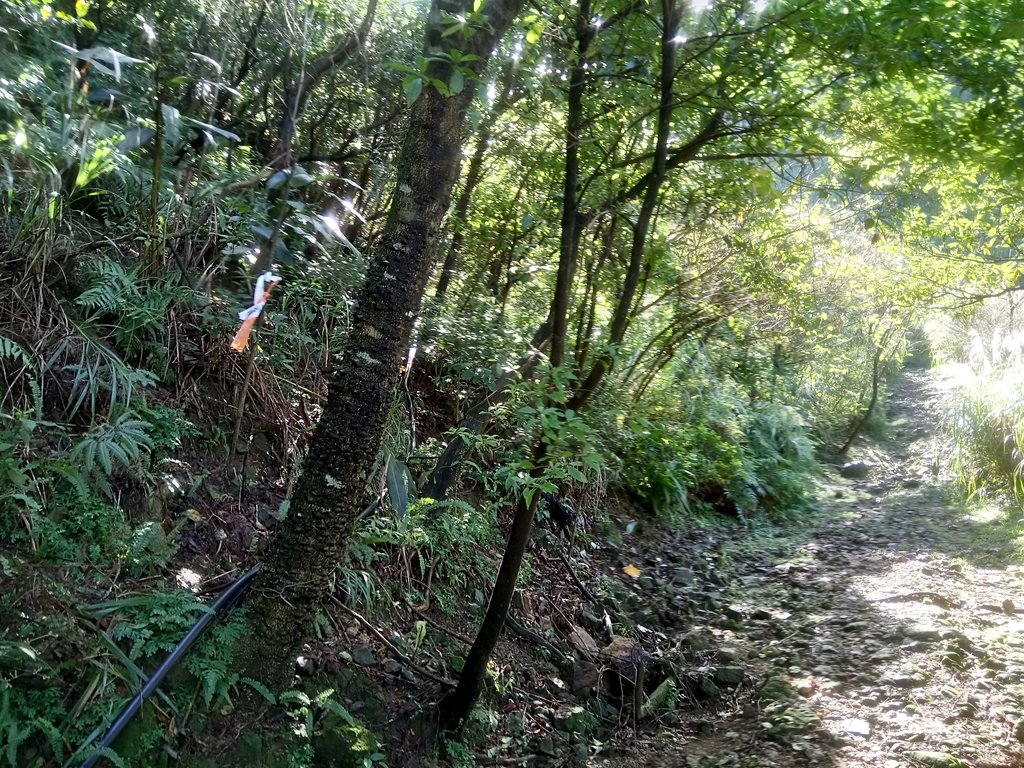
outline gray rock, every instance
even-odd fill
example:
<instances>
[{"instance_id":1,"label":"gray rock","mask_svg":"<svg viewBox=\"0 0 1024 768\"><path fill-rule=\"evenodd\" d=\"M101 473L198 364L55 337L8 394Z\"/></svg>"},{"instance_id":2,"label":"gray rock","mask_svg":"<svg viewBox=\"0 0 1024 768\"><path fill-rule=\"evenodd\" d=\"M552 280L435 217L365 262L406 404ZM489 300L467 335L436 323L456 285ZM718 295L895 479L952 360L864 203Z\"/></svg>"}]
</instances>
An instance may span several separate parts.
<instances>
[{"instance_id":1,"label":"gray rock","mask_svg":"<svg viewBox=\"0 0 1024 768\"><path fill-rule=\"evenodd\" d=\"M857 718L853 719L845 720L842 725L845 731L848 733L866 738L870 736L871 728L869 721Z\"/></svg>"},{"instance_id":2,"label":"gray rock","mask_svg":"<svg viewBox=\"0 0 1024 768\"><path fill-rule=\"evenodd\" d=\"M581 627L573 625L569 633L568 638L569 643L578 654L584 658L592 660L596 658L599 651L597 643L593 637L584 629Z\"/></svg>"},{"instance_id":3,"label":"gray rock","mask_svg":"<svg viewBox=\"0 0 1024 768\"><path fill-rule=\"evenodd\" d=\"M644 654L643 650L637 641L631 638L619 636L614 638L606 647L601 650L599 655L601 660L613 663L620 667L633 666L643 659Z\"/></svg>"},{"instance_id":4,"label":"gray rock","mask_svg":"<svg viewBox=\"0 0 1024 768\"><path fill-rule=\"evenodd\" d=\"M692 569L684 566L680 566L675 569L672 578L672 583L676 585L692 585L695 580L695 575Z\"/></svg>"},{"instance_id":5,"label":"gray rock","mask_svg":"<svg viewBox=\"0 0 1024 768\"><path fill-rule=\"evenodd\" d=\"M964 651L973 651L975 647L973 641L965 634L957 630L946 630L942 632L943 639L948 640L951 647L955 646Z\"/></svg>"},{"instance_id":6,"label":"gray rock","mask_svg":"<svg viewBox=\"0 0 1024 768\"><path fill-rule=\"evenodd\" d=\"M600 632L604 630L604 621L602 617L585 610L579 610L578 617L580 623L590 630Z\"/></svg>"},{"instance_id":7,"label":"gray rock","mask_svg":"<svg viewBox=\"0 0 1024 768\"><path fill-rule=\"evenodd\" d=\"M884 686L905 689L921 687L927 684L927 680L921 675L917 674L889 673L878 680L879 684Z\"/></svg>"},{"instance_id":8,"label":"gray rock","mask_svg":"<svg viewBox=\"0 0 1024 768\"><path fill-rule=\"evenodd\" d=\"M720 698L722 694L721 690L712 680L705 678L700 682L700 692L709 699L716 699Z\"/></svg>"},{"instance_id":9,"label":"gray rock","mask_svg":"<svg viewBox=\"0 0 1024 768\"><path fill-rule=\"evenodd\" d=\"M360 666L373 666L377 664L377 660L370 646L362 645L356 647L351 653L353 661Z\"/></svg>"},{"instance_id":10,"label":"gray rock","mask_svg":"<svg viewBox=\"0 0 1024 768\"><path fill-rule=\"evenodd\" d=\"M574 694L585 694L597 687L600 679L600 671L596 664L589 661L579 660L574 664L572 683L572 690Z\"/></svg>"},{"instance_id":11,"label":"gray rock","mask_svg":"<svg viewBox=\"0 0 1024 768\"><path fill-rule=\"evenodd\" d=\"M843 477L849 479L862 479L868 475L871 467L867 462L859 461L854 462L849 462L843 465L839 469L839 474Z\"/></svg>"},{"instance_id":12,"label":"gray rock","mask_svg":"<svg viewBox=\"0 0 1024 768\"><path fill-rule=\"evenodd\" d=\"M545 735L537 740L534 749L540 754L550 756L556 755L553 737Z\"/></svg>"},{"instance_id":13,"label":"gray rock","mask_svg":"<svg viewBox=\"0 0 1024 768\"><path fill-rule=\"evenodd\" d=\"M1014 724L1013 731L1013 736L1019 743L1024 743L1024 719Z\"/></svg>"},{"instance_id":14,"label":"gray rock","mask_svg":"<svg viewBox=\"0 0 1024 768\"><path fill-rule=\"evenodd\" d=\"M682 639L682 644L692 651L701 652L709 651L714 647L715 643L714 637L709 632L696 628L687 632Z\"/></svg>"},{"instance_id":15,"label":"gray rock","mask_svg":"<svg viewBox=\"0 0 1024 768\"><path fill-rule=\"evenodd\" d=\"M918 624L907 627L902 630L903 635L908 639L926 642L934 642L942 639L943 632L941 629L928 625Z\"/></svg>"},{"instance_id":16,"label":"gray rock","mask_svg":"<svg viewBox=\"0 0 1024 768\"><path fill-rule=\"evenodd\" d=\"M728 666L723 666L716 669L714 675L714 679L715 683L725 686L736 686L741 684L745 677L745 671L742 667Z\"/></svg>"},{"instance_id":17,"label":"gray rock","mask_svg":"<svg viewBox=\"0 0 1024 768\"><path fill-rule=\"evenodd\" d=\"M740 652L737 648L729 646L722 646L717 651L717 657L720 661L728 663L737 661L741 656Z\"/></svg>"},{"instance_id":18,"label":"gray rock","mask_svg":"<svg viewBox=\"0 0 1024 768\"><path fill-rule=\"evenodd\" d=\"M933 648L929 642L921 641L915 641L906 644L901 647L903 651L910 653L922 653L930 651Z\"/></svg>"},{"instance_id":19,"label":"gray rock","mask_svg":"<svg viewBox=\"0 0 1024 768\"><path fill-rule=\"evenodd\" d=\"M728 618L737 621L743 621L746 617L746 613L740 606L730 605L723 608L723 614Z\"/></svg>"}]
</instances>

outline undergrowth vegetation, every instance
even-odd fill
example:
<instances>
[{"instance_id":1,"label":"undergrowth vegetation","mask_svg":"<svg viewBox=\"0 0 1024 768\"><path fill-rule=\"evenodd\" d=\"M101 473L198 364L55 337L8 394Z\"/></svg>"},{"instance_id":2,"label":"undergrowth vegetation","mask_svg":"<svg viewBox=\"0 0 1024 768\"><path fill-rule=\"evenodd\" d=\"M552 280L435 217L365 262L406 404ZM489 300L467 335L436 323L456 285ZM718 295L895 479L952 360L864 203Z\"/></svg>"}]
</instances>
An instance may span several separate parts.
<instances>
[{"instance_id":1,"label":"undergrowth vegetation","mask_svg":"<svg viewBox=\"0 0 1024 768\"><path fill-rule=\"evenodd\" d=\"M945 364L950 408L946 424L953 448L952 467L967 495L985 497L994 494L1009 495L1015 498L1019 509L1024 509L1024 334L1019 313L1019 299L1011 295L982 305L970 307L953 318L932 321L930 328L937 356Z\"/></svg>"},{"instance_id":2,"label":"undergrowth vegetation","mask_svg":"<svg viewBox=\"0 0 1024 768\"><path fill-rule=\"evenodd\" d=\"M813 51L782 80L765 87L761 61L775 23L737 28L746 4L691 19L717 41L687 61L673 103L698 105L673 125L673 140L692 138L676 165L715 148L689 172L664 181L647 244L638 250L633 299L619 306L640 224L630 189L645 183L650 113L645 71L653 37L628 25L621 41L583 49L624 70L593 105L582 159L592 176L580 189L565 362L550 366L549 300L557 281L563 159L546 149L562 139L565 93L551 62L566 59L572 31L529 15L478 83L460 58L446 82L425 80L429 63L414 45L423 4L386 1L366 15L348 3L143 3L0 0L0 540L0 658L0 766L41 768L83 758L121 708L207 609L207 597L260 560L289 514L289 501L351 327L355 300L388 217L407 108L428 86L450 97L473 87L471 166L451 213L380 449L361 493L367 503L316 623L317 641L342 646L356 612L385 616L410 608L474 623L484 614L511 516L519 500L550 492L576 503L575 540L585 543L615 507L679 530L701 519L798 521L808 502L808 477L879 418L886 384L903 363L919 297L882 269L913 249L867 233L879 227L840 147L825 147L835 106L816 77ZM280 696L238 671L232 651L247 629L235 613L199 643L132 735L103 756L116 765L154 765L214 748L184 737L191 726L233 713L241 696L275 702L293 725L281 765L310 766L315 745L364 768L383 763L376 734L339 702L337 675L323 674ZM956 340L932 338L941 356L970 364L952 420L957 469L972 494L995 488L1024 496L1024 372L1016 305L1008 298L962 317ZM420 498L448 446L464 446L439 498ZM838 202L789 178L813 171L857 190ZM232 347L241 309L267 301L244 352ZM423 623L411 638L389 639L415 658L427 634ZM281 278L268 296L252 296L256 278L269 270ZM893 179L889 194L906 202L916 188ZM468 748L453 741L448 752L471 765ZM364 35L374 10L389 20ZM529 557L517 583L531 583Z\"/></svg>"}]
</instances>

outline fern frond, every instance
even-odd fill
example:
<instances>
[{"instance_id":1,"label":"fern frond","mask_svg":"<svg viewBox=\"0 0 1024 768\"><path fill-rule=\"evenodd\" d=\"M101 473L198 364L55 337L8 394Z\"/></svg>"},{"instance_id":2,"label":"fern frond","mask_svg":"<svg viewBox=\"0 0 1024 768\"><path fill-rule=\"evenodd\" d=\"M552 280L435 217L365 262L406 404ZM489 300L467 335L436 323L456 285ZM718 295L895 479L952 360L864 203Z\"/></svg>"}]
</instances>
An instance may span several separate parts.
<instances>
[{"instance_id":1,"label":"fern frond","mask_svg":"<svg viewBox=\"0 0 1024 768\"><path fill-rule=\"evenodd\" d=\"M277 699L267 686L258 681L248 677L241 677L240 682L247 685L258 693L272 705L277 705Z\"/></svg>"}]
</instances>

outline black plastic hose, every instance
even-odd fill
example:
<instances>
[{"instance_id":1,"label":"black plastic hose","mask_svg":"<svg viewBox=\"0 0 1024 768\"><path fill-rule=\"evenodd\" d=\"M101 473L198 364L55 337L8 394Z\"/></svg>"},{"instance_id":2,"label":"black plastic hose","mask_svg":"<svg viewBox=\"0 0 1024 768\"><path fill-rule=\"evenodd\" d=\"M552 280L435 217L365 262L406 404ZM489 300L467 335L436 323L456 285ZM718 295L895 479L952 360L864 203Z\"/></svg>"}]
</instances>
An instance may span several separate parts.
<instances>
[{"instance_id":1,"label":"black plastic hose","mask_svg":"<svg viewBox=\"0 0 1024 768\"><path fill-rule=\"evenodd\" d=\"M104 737L95 747L96 752L82 763L80 768L92 768L103 755L103 750L108 749L135 715L139 712L144 702L157 688L169 671L175 666L194 643L198 640L213 621L236 604L246 592L261 567L258 563L219 595L211 606L209 611L203 615L153 674L133 699L112 724ZM87 744L83 744L75 754L87 748Z\"/></svg>"}]
</instances>

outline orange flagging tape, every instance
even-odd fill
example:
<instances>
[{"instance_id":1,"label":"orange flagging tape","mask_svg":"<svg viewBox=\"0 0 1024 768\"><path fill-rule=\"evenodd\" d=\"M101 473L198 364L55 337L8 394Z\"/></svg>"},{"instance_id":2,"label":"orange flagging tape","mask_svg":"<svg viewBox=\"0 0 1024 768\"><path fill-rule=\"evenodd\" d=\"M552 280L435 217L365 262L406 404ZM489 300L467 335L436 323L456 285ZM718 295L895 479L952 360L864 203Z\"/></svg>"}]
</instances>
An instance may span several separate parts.
<instances>
[{"instance_id":1,"label":"orange flagging tape","mask_svg":"<svg viewBox=\"0 0 1024 768\"><path fill-rule=\"evenodd\" d=\"M241 353L246 347L252 331L273 288L280 280L276 279L268 283L259 300L251 307L238 314L243 321L240 328L232 340L231 348ZM261 277L260 282L265 278Z\"/></svg>"}]
</instances>

